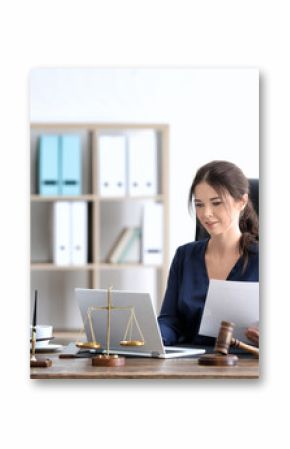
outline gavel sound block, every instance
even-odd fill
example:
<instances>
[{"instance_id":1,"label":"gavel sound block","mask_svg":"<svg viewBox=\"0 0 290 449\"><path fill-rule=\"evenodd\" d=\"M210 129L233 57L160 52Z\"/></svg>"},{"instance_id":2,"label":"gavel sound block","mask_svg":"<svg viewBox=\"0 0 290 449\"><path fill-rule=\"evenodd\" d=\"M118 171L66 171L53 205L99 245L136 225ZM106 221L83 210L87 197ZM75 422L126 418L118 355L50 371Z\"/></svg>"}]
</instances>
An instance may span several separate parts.
<instances>
[{"instance_id":1,"label":"gavel sound block","mask_svg":"<svg viewBox=\"0 0 290 449\"><path fill-rule=\"evenodd\" d=\"M30 360L30 367L35 368L35 367L40 368L44 368L53 366L52 365L52 360L50 359L42 359L42 358L40 359Z\"/></svg>"},{"instance_id":2,"label":"gavel sound block","mask_svg":"<svg viewBox=\"0 0 290 449\"><path fill-rule=\"evenodd\" d=\"M242 349L253 354L258 358L259 356L259 349L250 345L244 343L232 337L233 333L234 324L230 322L222 321L221 324L218 336L215 343L214 354L206 354L199 358L198 363L202 365L227 366L232 366L236 365L238 361L238 356L228 353L231 346Z\"/></svg>"}]
</instances>

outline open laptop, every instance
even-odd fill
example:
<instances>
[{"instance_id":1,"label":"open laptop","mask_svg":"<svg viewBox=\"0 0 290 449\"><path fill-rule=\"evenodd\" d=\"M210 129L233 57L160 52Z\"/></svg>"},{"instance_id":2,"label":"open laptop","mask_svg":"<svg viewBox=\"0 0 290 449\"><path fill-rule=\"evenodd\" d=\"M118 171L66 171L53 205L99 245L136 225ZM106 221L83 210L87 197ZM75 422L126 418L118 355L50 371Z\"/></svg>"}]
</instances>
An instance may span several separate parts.
<instances>
[{"instance_id":1,"label":"open laptop","mask_svg":"<svg viewBox=\"0 0 290 449\"><path fill-rule=\"evenodd\" d=\"M129 355L145 357L168 358L187 357L202 354L206 351L200 348L168 347L164 346L150 295L146 293L112 290L111 301L111 306L121 308L121 310L112 309L110 315L110 351L112 354ZM87 341L92 341L92 335L90 327L90 322L88 318L88 309L92 307L106 307L108 303L107 300L107 290L97 289L75 289L76 297L79 307L84 325ZM91 322L96 341L100 343L104 351L106 348L107 322L108 313L106 309L91 311ZM144 340L144 346L122 346L119 342L126 340L126 328L130 329L129 320L132 315L132 309L137 320L132 319L132 327L130 336L130 340Z\"/></svg>"}]
</instances>

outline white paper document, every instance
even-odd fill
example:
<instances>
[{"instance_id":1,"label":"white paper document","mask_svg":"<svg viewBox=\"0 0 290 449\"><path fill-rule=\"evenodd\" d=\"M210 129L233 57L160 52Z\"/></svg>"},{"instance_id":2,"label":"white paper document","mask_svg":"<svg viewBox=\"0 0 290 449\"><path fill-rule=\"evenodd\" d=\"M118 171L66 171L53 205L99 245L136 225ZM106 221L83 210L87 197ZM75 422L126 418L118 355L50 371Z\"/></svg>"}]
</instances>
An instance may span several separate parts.
<instances>
[{"instance_id":1,"label":"white paper document","mask_svg":"<svg viewBox=\"0 0 290 449\"><path fill-rule=\"evenodd\" d=\"M206 301L200 327L199 334L217 338L221 321L229 321L235 323L233 337L245 342L249 341L245 336L246 329L251 326L258 326L259 318L259 282L243 282L215 280L210 280Z\"/></svg>"}]
</instances>

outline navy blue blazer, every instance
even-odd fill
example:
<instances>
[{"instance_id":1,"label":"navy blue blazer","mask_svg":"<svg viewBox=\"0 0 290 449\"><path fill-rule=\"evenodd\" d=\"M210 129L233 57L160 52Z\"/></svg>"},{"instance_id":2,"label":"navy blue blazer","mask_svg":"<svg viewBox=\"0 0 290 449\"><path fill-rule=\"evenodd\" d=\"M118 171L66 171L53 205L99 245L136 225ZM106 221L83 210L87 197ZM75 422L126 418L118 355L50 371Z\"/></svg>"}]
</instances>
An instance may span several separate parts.
<instances>
[{"instance_id":1,"label":"navy blue blazer","mask_svg":"<svg viewBox=\"0 0 290 449\"><path fill-rule=\"evenodd\" d=\"M210 345L214 344L215 339L210 337L199 336L198 333L202 316L209 284L209 280L205 262L205 253L209 239L184 244L178 248L171 265L164 299L158 320L162 337L165 345L188 344L197 344ZM259 282L259 257L258 244L253 244L250 249L248 263L244 272L243 267L244 260L241 256L228 275L227 280L234 281L240 281Z\"/></svg>"}]
</instances>

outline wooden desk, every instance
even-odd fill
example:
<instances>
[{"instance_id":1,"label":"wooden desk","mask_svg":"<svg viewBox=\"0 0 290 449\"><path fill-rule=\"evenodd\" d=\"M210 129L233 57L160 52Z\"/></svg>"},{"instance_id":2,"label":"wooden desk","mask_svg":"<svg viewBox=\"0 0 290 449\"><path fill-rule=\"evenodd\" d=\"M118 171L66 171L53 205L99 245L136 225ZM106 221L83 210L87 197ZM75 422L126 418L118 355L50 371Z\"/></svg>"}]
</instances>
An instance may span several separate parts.
<instances>
[{"instance_id":1,"label":"wooden desk","mask_svg":"<svg viewBox=\"0 0 290 449\"><path fill-rule=\"evenodd\" d=\"M126 358L126 366L117 368L93 367L91 363L91 359L75 358L77 359L60 359L58 354L46 354L52 361L52 366L49 368L35 368L31 369L31 379L255 379L259 377L259 360L251 358L241 358L237 366L233 367L207 367L198 365L197 358L162 359L142 358ZM39 357L45 357L45 355L39 355Z\"/></svg>"}]
</instances>

